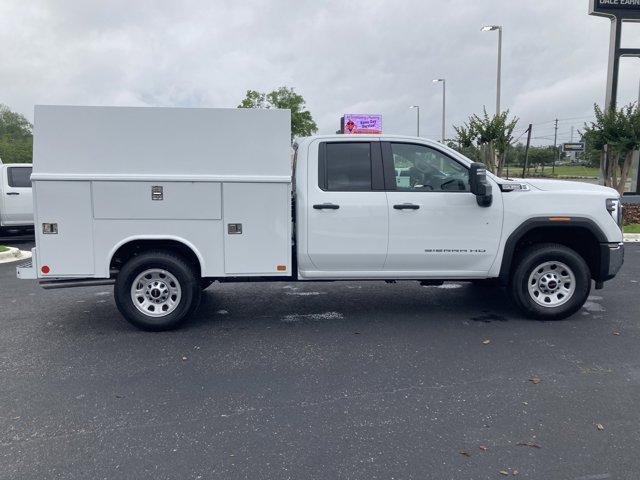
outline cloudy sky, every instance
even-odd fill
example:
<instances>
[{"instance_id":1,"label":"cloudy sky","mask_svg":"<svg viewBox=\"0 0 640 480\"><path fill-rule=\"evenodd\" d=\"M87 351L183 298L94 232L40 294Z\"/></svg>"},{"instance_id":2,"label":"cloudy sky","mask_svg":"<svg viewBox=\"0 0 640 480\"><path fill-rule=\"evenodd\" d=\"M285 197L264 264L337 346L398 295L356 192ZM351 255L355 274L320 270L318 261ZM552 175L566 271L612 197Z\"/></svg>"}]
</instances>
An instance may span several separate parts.
<instances>
[{"instance_id":1,"label":"cloudy sky","mask_svg":"<svg viewBox=\"0 0 640 480\"><path fill-rule=\"evenodd\" d=\"M413 104L421 105L422 133L435 138L440 136L441 89L431 79L444 76L448 83L448 136L452 136L451 124L460 124L472 113L495 109L497 32L480 33L482 24L504 25L503 106L521 119L516 137L532 122L537 144L553 143L553 118L560 118L560 141L569 141L571 126L579 127L590 117L593 103L604 102L609 29L609 20L587 16L588 0L370 0L365 2L286 0L257 1L183 0L0 0L0 101L32 119L34 104L62 104L236 107L247 89L268 90L287 84L303 95L323 134L336 131L342 113L383 113L386 133L414 134L416 112L407 108ZM637 100L640 59L624 59L622 68L621 103ZM640 47L640 26L624 33L624 45Z\"/></svg>"}]
</instances>

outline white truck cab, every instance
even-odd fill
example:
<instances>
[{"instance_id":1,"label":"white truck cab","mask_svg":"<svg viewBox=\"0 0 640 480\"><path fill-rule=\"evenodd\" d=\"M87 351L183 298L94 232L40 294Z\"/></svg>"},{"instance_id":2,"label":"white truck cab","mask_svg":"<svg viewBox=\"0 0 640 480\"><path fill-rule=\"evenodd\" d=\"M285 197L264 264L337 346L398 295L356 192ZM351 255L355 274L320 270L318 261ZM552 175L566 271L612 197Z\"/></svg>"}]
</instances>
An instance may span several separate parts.
<instances>
[{"instance_id":1,"label":"white truck cab","mask_svg":"<svg viewBox=\"0 0 640 480\"><path fill-rule=\"evenodd\" d=\"M0 230L4 227L28 227L33 226L33 205L32 190L30 178L32 171L32 164L3 164L0 159Z\"/></svg>"},{"instance_id":2,"label":"white truck cab","mask_svg":"<svg viewBox=\"0 0 640 480\"><path fill-rule=\"evenodd\" d=\"M562 319L581 309L595 281L596 289L615 276L623 262L620 197L615 190L586 184L544 180L504 180L489 174L481 165L438 143L420 138L395 136L318 136L296 140L290 157L290 112L275 110L78 107L37 106L35 116L34 190L35 194L36 240L32 264L18 267L18 277L37 279L44 288L113 284L118 310L134 325L150 331L177 327L197 308L202 289L214 282L275 281L408 280L432 285L446 281L483 281L491 279L508 289L513 300L528 317Z\"/></svg>"}]
</instances>

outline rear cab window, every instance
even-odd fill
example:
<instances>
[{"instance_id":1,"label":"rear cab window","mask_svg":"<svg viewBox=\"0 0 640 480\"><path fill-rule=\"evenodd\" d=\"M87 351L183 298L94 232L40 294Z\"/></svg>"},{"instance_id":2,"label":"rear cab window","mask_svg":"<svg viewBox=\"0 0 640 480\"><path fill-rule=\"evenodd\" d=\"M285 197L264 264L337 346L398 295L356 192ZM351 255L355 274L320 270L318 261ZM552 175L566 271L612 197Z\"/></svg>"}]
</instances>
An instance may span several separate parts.
<instances>
[{"instance_id":1,"label":"rear cab window","mask_svg":"<svg viewBox=\"0 0 640 480\"><path fill-rule=\"evenodd\" d=\"M31 188L31 182L30 177L32 173L32 167L7 167L7 180L9 187L16 188Z\"/></svg>"},{"instance_id":2,"label":"rear cab window","mask_svg":"<svg viewBox=\"0 0 640 480\"><path fill-rule=\"evenodd\" d=\"M318 187L325 191L362 191L383 190L382 157L379 142L361 141L353 141L349 142L324 142L320 144L318 154Z\"/></svg>"}]
</instances>

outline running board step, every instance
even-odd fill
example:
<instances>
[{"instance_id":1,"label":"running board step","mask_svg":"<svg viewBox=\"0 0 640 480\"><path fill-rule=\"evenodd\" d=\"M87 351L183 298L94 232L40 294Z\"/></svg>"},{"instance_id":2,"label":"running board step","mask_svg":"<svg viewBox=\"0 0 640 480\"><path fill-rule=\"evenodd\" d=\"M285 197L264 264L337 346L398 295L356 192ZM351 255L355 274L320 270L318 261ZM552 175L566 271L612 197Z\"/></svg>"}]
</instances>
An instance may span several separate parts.
<instances>
[{"instance_id":1,"label":"running board step","mask_svg":"<svg viewBox=\"0 0 640 480\"><path fill-rule=\"evenodd\" d=\"M70 279L68 280L40 280L39 285L44 289L54 289L67 288L84 287L99 286L112 285L115 283L115 279Z\"/></svg>"}]
</instances>

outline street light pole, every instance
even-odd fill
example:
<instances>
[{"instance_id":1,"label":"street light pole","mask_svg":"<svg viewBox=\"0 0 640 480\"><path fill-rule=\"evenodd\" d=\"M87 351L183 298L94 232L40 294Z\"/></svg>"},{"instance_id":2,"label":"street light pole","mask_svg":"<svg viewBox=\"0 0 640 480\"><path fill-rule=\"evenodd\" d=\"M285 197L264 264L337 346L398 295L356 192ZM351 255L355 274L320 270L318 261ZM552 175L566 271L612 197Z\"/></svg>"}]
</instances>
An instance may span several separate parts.
<instances>
[{"instance_id":1,"label":"street light pole","mask_svg":"<svg viewBox=\"0 0 640 480\"><path fill-rule=\"evenodd\" d=\"M442 133L441 140L442 144L445 144L446 134L446 79L434 79L432 83L442 83L443 88L442 105Z\"/></svg>"},{"instance_id":2,"label":"street light pole","mask_svg":"<svg viewBox=\"0 0 640 480\"><path fill-rule=\"evenodd\" d=\"M501 87L502 53L502 48L503 30L501 25L498 30L499 31L498 52L497 80L497 95L496 110L498 116L501 112Z\"/></svg>"},{"instance_id":3,"label":"street light pole","mask_svg":"<svg viewBox=\"0 0 640 480\"><path fill-rule=\"evenodd\" d=\"M414 105L409 107L411 109L416 109L417 111L417 137L420 137L420 108L418 105Z\"/></svg>"},{"instance_id":4,"label":"street light pole","mask_svg":"<svg viewBox=\"0 0 640 480\"><path fill-rule=\"evenodd\" d=\"M503 31L503 27L499 25L492 25L490 26L484 26L481 30L486 32L489 31L498 31L498 53L497 76L497 83L496 106L496 115L499 115L501 112L501 84L502 62L502 49Z\"/></svg>"}]
</instances>

